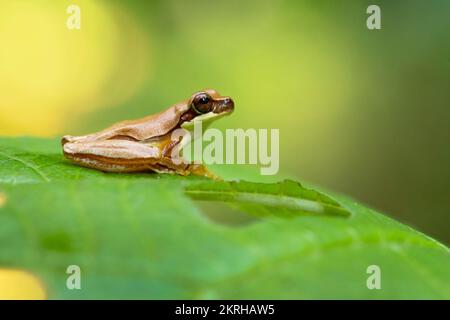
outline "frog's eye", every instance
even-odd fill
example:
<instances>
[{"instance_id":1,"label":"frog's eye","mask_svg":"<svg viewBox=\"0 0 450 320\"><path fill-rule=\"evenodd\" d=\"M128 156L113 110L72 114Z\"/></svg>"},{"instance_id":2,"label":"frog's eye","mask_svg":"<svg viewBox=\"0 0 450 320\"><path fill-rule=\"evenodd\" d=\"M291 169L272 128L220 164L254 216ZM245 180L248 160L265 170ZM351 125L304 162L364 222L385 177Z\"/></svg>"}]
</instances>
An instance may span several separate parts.
<instances>
[{"instance_id":1,"label":"frog's eye","mask_svg":"<svg viewBox=\"0 0 450 320\"><path fill-rule=\"evenodd\" d=\"M204 93L200 93L194 97L192 104L192 107L196 113L201 114L209 112L211 108L210 102L211 98L208 94Z\"/></svg>"},{"instance_id":2,"label":"frog's eye","mask_svg":"<svg viewBox=\"0 0 450 320\"><path fill-rule=\"evenodd\" d=\"M198 103L201 104L207 104L209 101L210 100L208 96L204 95L202 96L198 99Z\"/></svg>"}]
</instances>

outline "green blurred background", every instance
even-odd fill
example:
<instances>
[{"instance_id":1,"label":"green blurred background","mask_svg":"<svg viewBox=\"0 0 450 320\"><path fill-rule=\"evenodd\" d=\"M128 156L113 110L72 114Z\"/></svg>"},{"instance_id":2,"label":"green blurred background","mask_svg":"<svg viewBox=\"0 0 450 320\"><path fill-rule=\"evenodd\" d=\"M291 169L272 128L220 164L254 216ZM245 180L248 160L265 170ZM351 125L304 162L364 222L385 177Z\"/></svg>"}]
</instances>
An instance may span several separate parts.
<instances>
[{"instance_id":1,"label":"green blurred background","mask_svg":"<svg viewBox=\"0 0 450 320\"><path fill-rule=\"evenodd\" d=\"M55 135L80 134L100 129L116 121L143 116L159 111L205 87L213 87L236 101L236 113L216 124L220 128L280 128L280 163L284 173L354 197L449 244L450 178L450 1L421 1L406 0L390 1L167 1L12 1L0 0L0 135ZM381 6L382 30L368 30L366 9L371 3ZM66 9L71 3L81 7L81 30L68 30Z\"/></svg>"}]
</instances>

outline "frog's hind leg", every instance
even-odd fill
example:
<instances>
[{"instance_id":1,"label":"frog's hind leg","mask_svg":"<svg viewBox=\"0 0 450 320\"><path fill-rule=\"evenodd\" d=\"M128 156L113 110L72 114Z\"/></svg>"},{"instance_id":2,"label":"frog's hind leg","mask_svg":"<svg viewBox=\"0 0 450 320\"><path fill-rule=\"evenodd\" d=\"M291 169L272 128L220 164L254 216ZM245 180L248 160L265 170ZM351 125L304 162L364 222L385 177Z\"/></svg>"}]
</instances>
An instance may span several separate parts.
<instances>
[{"instance_id":1,"label":"frog's hind leg","mask_svg":"<svg viewBox=\"0 0 450 320\"><path fill-rule=\"evenodd\" d=\"M83 166L96 169L107 172L130 172L147 171L151 169L152 165L156 164L160 157L160 152L159 148L135 142L123 140L107 140L103 141L86 143L74 143L66 142L63 146L64 155L69 159L78 164Z\"/></svg>"}]
</instances>

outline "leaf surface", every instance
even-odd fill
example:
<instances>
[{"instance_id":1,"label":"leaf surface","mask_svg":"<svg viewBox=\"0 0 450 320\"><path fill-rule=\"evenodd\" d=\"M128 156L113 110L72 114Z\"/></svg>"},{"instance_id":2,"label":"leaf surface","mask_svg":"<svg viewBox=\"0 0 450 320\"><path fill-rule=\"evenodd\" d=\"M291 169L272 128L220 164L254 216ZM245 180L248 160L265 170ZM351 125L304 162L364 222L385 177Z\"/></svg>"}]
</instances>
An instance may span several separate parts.
<instances>
[{"instance_id":1,"label":"leaf surface","mask_svg":"<svg viewBox=\"0 0 450 320\"><path fill-rule=\"evenodd\" d=\"M0 138L0 267L29 270L43 281L50 298L161 298L181 299L214 298L220 299L259 298L357 298L361 299L450 298L450 256L448 248L427 236L345 197L326 194L291 180L269 183L242 181L213 181L200 178L150 174L108 174L76 166L64 160L57 140L32 138ZM81 269L81 290L69 290L66 286L68 265L78 265ZM381 290L369 290L366 283L369 275L366 270L371 265L378 265L381 271ZM225 179L241 175L237 167L220 170Z\"/></svg>"}]
</instances>

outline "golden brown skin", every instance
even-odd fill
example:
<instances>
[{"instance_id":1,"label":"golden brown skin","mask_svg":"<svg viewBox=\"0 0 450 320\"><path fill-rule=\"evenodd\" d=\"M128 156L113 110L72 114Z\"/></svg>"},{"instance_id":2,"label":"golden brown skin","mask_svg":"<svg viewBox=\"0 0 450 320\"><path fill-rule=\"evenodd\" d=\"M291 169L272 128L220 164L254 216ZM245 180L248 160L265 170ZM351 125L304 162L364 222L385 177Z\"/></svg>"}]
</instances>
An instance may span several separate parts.
<instances>
[{"instance_id":1,"label":"golden brown skin","mask_svg":"<svg viewBox=\"0 0 450 320\"><path fill-rule=\"evenodd\" d=\"M234 109L234 103L230 97L222 97L216 90L208 89L194 93L188 100L176 104L162 112L139 119L119 122L99 132L82 136L63 136L62 141L63 151L66 158L80 165L108 172L127 172L150 171L165 173L176 173L182 175L192 174L210 177L214 177L204 166L196 164L175 164L171 156L172 149L180 143L182 139L172 140L171 135L174 130L195 119L204 115L219 116L230 114Z\"/></svg>"}]
</instances>

